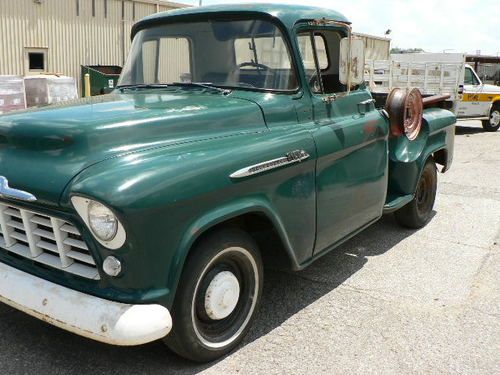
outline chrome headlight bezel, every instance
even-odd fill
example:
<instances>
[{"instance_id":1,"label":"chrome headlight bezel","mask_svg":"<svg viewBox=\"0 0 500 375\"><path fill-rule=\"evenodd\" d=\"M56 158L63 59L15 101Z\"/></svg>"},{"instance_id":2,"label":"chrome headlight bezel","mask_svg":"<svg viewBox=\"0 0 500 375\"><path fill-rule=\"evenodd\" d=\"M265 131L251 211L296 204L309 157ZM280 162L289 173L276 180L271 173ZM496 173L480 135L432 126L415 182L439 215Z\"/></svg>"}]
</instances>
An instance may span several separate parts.
<instances>
[{"instance_id":1,"label":"chrome headlight bezel","mask_svg":"<svg viewBox=\"0 0 500 375\"><path fill-rule=\"evenodd\" d=\"M98 201L92 199L79 196L72 196L71 199L73 206L81 218L85 223L92 235L99 243L108 249L115 250L123 246L126 239L126 234L123 226L118 218L108 206ZM96 205L96 207L102 207L106 210L113 216L116 223L116 229L113 234L109 239L105 238L104 239L99 236L92 224L89 217L89 210L91 205Z\"/></svg>"}]
</instances>

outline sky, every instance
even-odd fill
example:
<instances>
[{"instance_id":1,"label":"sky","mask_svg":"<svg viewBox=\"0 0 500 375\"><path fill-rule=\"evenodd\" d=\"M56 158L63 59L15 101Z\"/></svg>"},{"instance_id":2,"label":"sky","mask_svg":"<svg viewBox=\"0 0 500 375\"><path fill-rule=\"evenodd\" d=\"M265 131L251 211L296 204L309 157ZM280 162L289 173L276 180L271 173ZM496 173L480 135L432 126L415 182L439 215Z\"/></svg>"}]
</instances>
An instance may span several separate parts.
<instances>
[{"instance_id":1,"label":"sky","mask_svg":"<svg viewBox=\"0 0 500 375\"><path fill-rule=\"evenodd\" d=\"M500 55L500 0L366 0L265 0L261 1L233 0L203 0L203 5L234 3L251 3L266 2L313 5L333 9L342 13L353 23L353 30L357 32L383 36L386 30L391 29L391 47L408 48L421 48L428 52L470 53L475 54L479 49L483 55ZM198 5L200 0L177 0L177 2L194 5Z\"/></svg>"}]
</instances>

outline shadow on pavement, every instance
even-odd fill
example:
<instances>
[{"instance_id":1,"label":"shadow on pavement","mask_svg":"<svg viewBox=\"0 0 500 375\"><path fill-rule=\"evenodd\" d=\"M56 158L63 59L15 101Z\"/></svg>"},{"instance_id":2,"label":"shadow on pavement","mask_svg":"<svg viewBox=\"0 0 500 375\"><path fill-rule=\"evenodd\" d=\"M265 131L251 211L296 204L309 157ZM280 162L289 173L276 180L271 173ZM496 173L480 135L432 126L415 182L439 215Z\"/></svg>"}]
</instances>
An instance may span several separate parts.
<instances>
[{"instance_id":1,"label":"shadow on pavement","mask_svg":"<svg viewBox=\"0 0 500 375\"><path fill-rule=\"evenodd\" d=\"M14 310L0 304L0 373L30 373L45 374L124 373L128 374L143 373L151 374L158 373L192 374L211 367L214 363L206 365L195 364L178 357L171 352L160 342L138 347L124 348L108 346L79 337L56 328ZM335 289L364 266L370 257L381 255L415 232L400 228L391 215L384 218L341 246L318 260L303 271L295 273L272 270L266 270L264 292L261 308L250 332L240 347L241 348L276 328L292 316L317 300Z\"/></svg>"},{"instance_id":2,"label":"shadow on pavement","mask_svg":"<svg viewBox=\"0 0 500 375\"><path fill-rule=\"evenodd\" d=\"M455 129L455 134L458 135L468 135L481 133L485 133L485 132L482 127L473 127L463 126L457 125Z\"/></svg>"}]
</instances>

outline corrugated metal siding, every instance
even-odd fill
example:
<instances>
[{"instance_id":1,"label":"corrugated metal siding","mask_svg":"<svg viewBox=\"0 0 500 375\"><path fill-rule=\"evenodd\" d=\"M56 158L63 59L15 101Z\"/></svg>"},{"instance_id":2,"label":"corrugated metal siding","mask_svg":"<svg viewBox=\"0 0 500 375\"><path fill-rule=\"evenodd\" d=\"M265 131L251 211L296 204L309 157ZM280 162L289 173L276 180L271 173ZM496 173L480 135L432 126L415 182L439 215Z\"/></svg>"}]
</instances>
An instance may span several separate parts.
<instances>
[{"instance_id":1,"label":"corrugated metal siding","mask_svg":"<svg viewBox=\"0 0 500 375\"><path fill-rule=\"evenodd\" d=\"M0 0L0 75L10 74L17 75L28 74L25 61L25 48L47 48L47 71L75 77L80 82L80 65L123 65L123 59L127 56L130 46L130 31L134 22L148 15L156 12L158 8L162 11L172 8L168 6L139 0L135 3L131 0L79 0L79 16L77 16L77 0L42 0L40 5L32 0ZM92 13L92 1L95 1L95 17ZM105 1L107 1L107 17L105 17ZM122 22L122 5L124 9L124 19Z\"/></svg>"},{"instance_id":2,"label":"corrugated metal siding","mask_svg":"<svg viewBox=\"0 0 500 375\"><path fill-rule=\"evenodd\" d=\"M182 38L166 38L160 41L159 57L160 55L159 76L159 82L178 82L182 81L184 77L191 79L189 40Z\"/></svg>"}]
</instances>

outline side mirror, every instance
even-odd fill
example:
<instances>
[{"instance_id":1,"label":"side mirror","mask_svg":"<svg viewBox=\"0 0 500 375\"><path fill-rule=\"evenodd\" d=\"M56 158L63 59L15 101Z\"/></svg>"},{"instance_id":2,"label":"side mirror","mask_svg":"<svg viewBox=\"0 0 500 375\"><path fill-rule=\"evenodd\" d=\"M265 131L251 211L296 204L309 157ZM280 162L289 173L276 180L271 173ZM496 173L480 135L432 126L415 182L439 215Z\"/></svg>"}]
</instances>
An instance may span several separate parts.
<instances>
[{"instance_id":1,"label":"side mirror","mask_svg":"<svg viewBox=\"0 0 500 375\"><path fill-rule=\"evenodd\" d=\"M349 38L342 38L340 45L340 52L339 79L342 84L351 86L358 85L364 82L364 67L365 63L364 48L364 41L360 38L353 37Z\"/></svg>"},{"instance_id":2,"label":"side mirror","mask_svg":"<svg viewBox=\"0 0 500 375\"><path fill-rule=\"evenodd\" d=\"M459 85L458 88L458 94L461 95L464 93L464 85Z\"/></svg>"}]
</instances>

